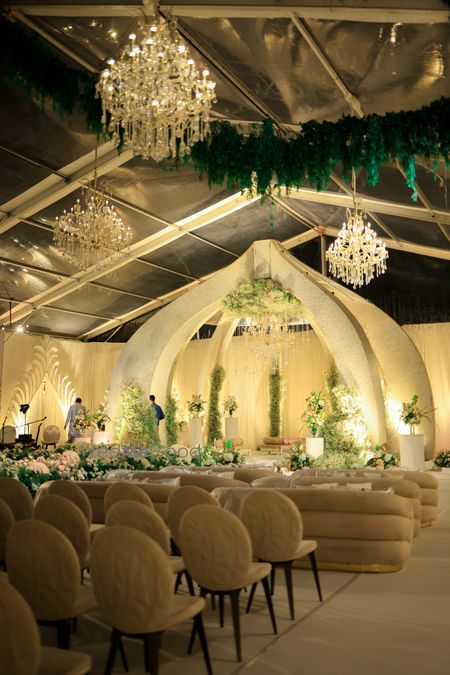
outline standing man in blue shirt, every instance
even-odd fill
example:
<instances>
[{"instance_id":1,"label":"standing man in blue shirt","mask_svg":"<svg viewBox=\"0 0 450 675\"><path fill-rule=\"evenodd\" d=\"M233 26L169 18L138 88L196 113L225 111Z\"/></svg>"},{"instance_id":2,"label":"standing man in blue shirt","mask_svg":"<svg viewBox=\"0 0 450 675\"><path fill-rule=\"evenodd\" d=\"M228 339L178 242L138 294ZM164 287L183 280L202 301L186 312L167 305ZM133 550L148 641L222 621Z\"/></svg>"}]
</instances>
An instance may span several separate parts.
<instances>
[{"instance_id":1,"label":"standing man in blue shirt","mask_svg":"<svg viewBox=\"0 0 450 675\"><path fill-rule=\"evenodd\" d=\"M160 421L164 419L165 417L164 413L162 409L155 401L155 397L152 393L149 397L150 402L150 406L154 411L156 419L157 425L158 427L160 422Z\"/></svg>"}]
</instances>

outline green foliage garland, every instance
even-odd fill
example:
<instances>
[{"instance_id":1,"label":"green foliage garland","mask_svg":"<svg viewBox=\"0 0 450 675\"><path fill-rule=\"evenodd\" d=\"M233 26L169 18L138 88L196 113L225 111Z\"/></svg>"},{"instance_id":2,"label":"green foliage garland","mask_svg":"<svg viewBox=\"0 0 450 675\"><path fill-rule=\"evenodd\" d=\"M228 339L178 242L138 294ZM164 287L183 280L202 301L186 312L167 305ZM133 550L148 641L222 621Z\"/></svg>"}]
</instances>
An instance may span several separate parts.
<instances>
[{"instance_id":1,"label":"green foliage garland","mask_svg":"<svg viewBox=\"0 0 450 675\"><path fill-rule=\"evenodd\" d=\"M101 118L101 101L95 96L96 76L69 65L34 32L0 15L0 51L1 59L11 83L39 101L42 107L49 99L58 114L63 118L70 117L78 106L84 116L88 130L98 135L103 133Z\"/></svg>"},{"instance_id":2,"label":"green foliage garland","mask_svg":"<svg viewBox=\"0 0 450 675\"><path fill-rule=\"evenodd\" d=\"M249 282L244 282L234 291L226 296L222 303L223 308L228 316L236 318L248 317L257 318L276 316L281 316L289 318L297 318L301 312L301 303L294 295L283 289L279 283L270 279L259 279Z\"/></svg>"},{"instance_id":3,"label":"green foliage garland","mask_svg":"<svg viewBox=\"0 0 450 675\"><path fill-rule=\"evenodd\" d=\"M223 367L219 365L216 365L211 373L210 384L210 390L208 414L207 425L207 433L208 443L212 443L216 440L223 438L221 427L221 416L219 408L219 396L225 377L225 371Z\"/></svg>"},{"instance_id":4,"label":"green foliage garland","mask_svg":"<svg viewBox=\"0 0 450 675\"><path fill-rule=\"evenodd\" d=\"M285 186L288 190L301 187L307 182L319 191L326 187L333 171L341 164L344 178L349 179L352 169L365 168L369 185L377 185L380 167L391 161L399 161L405 172L408 186L413 190L413 198L417 198L414 186L416 175L415 155L435 164L441 157L450 166L450 128L447 122L450 115L450 99L442 98L416 111L391 112L384 115L372 114L360 119L352 116L344 116L336 122L312 121L303 124L299 133L289 138L280 138L272 120L267 120L261 125L255 125L247 136L226 122L214 122L211 135L207 140L197 143L192 150L192 159L197 170L208 177L209 185L227 185L229 189L254 190L261 195L270 194L272 180L277 187Z\"/></svg>"},{"instance_id":5,"label":"green foliage garland","mask_svg":"<svg viewBox=\"0 0 450 675\"><path fill-rule=\"evenodd\" d=\"M122 385L120 396L121 401L115 423L116 436L120 443L126 443L134 445L141 448L159 445L159 439L155 413L145 400L143 393L138 384L131 382L127 382Z\"/></svg>"},{"instance_id":6,"label":"green foliage garland","mask_svg":"<svg viewBox=\"0 0 450 675\"><path fill-rule=\"evenodd\" d=\"M170 395L166 398L165 411L165 424L166 440L168 447L176 444L178 440L178 424L177 419L178 407L176 399Z\"/></svg>"},{"instance_id":7,"label":"green foliage garland","mask_svg":"<svg viewBox=\"0 0 450 675\"><path fill-rule=\"evenodd\" d=\"M332 172L341 163L345 179L350 177L351 169L365 168L370 186L378 183L380 167L391 161L399 161L405 172L408 186L413 190L413 199L417 198L414 186L416 175L415 157L420 156L435 165L442 157L449 167L450 139L450 98L441 98L415 111L390 112L384 115L371 114L360 119L352 116L344 116L335 122L318 122L313 120L303 124L299 133L288 138L281 138L269 118L259 125L254 125L248 135L226 122L214 122L209 139L194 144L191 155L195 168L203 175L207 175L210 185L227 185L230 189L253 190L256 175L256 192L261 195L270 194L272 181L279 187L284 185L288 190L300 187L307 182L318 190L322 190L328 183ZM11 82L39 101L43 106L48 99L62 118L70 117L77 106L85 117L87 128L98 135L105 133L101 123L101 101L95 95L96 76L71 66L35 33L4 16L0 16L0 56ZM450 0L442 0L449 6Z\"/></svg>"},{"instance_id":8,"label":"green foliage garland","mask_svg":"<svg viewBox=\"0 0 450 675\"><path fill-rule=\"evenodd\" d=\"M269 433L270 437L276 437L280 436L281 428L281 376L279 368L275 367L269 374L269 418L270 422Z\"/></svg>"}]
</instances>

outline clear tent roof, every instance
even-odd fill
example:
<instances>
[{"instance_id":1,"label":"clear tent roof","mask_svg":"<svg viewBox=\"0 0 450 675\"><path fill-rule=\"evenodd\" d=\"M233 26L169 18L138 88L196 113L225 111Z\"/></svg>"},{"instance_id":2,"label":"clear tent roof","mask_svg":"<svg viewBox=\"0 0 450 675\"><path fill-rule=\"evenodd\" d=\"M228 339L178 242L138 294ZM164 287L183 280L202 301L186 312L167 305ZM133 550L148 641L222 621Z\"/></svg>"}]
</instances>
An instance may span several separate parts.
<instances>
[{"instance_id":1,"label":"clear tent roof","mask_svg":"<svg viewBox=\"0 0 450 675\"><path fill-rule=\"evenodd\" d=\"M134 232L130 253L117 265L96 274L82 273L62 258L52 242L52 220L75 202L92 162L96 139L86 129L81 113L63 120L48 103L42 112L38 103L10 84L0 65L0 314L7 322L10 302L34 331L82 339L126 339L152 313L212 273L234 261L255 240L274 238L284 243L294 255L316 269L320 268L319 225L325 229L328 244L342 223L348 189L338 172L321 194L306 187L270 202L250 201L224 187L210 187L191 166L162 171L156 163L116 152L111 144L104 144L99 153L119 213ZM359 108L365 114L418 108L442 96L450 96L450 28L444 4L438 0L344 2L315 0L305 3L272 3L247 1L236 4L197 2L160 3L161 12L178 15L180 29L201 63L206 64L218 85L214 117L246 125L269 116L287 134L308 120L334 120ZM368 185L364 170L357 175L357 190L372 223L389 247L388 272L359 292L403 322L450 320L450 216L444 163L436 167L418 165L419 198L415 203L397 165L383 166L377 186ZM11 9L14 20L37 32L62 58L96 73L101 71L107 58L118 54L123 43L142 18L141 3L16 2ZM428 19L422 22L421 8L428 8Z\"/></svg>"}]
</instances>

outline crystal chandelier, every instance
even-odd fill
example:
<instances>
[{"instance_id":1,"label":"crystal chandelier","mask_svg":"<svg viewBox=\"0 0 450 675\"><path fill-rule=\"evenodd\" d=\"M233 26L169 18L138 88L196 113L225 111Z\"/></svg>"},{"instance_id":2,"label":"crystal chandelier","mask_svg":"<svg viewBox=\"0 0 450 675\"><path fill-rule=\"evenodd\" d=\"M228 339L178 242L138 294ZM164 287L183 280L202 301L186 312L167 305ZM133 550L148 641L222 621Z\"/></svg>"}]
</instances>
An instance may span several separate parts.
<instances>
[{"instance_id":1,"label":"crystal chandelier","mask_svg":"<svg viewBox=\"0 0 450 675\"><path fill-rule=\"evenodd\" d=\"M64 210L63 215L56 218L53 227L53 239L59 251L75 265L85 270L111 260L111 255L117 260L122 252L131 242L132 234L130 227L126 227L110 201L110 188L105 184L98 183L96 174L93 181L83 187L81 197L68 212Z\"/></svg>"},{"instance_id":2,"label":"crystal chandelier","mask_svg":"<svg viewBox=\"0 0 450 675\"><path fill-rule=\"evenodd\" d=\"M209 114L211 106L215 101L215 82L208 79L209 72L206 68L200 74L185 44L176 29L176 21L155 18L145 25L139 40L134 33L129 36L130 43L123 51L117 60L108 60L108 67L102 74L96 89L102 100L103 115L102 120L116 143L122 143L133 150L134 154L159 161L176 154L179 142L178 153L182 156L187 154L194 143L203 139L209 130Z\"/></svg>"},{"instance_id":3,"label":"crystal chandelier","mask_svg":"<svg viewBox=\"0 0 450 675\"><path fill-rule=\"evenodd\" d=\"M385 245L372 229L369 222L365 222L364 218L365 214L355 207L354 211L347 209L346 214L347 218L338 234L336 239L327 250L326 256L331 274L354 288L369 284L374 277L384 273L387 268L386 263L388 252Z\"/></svg>"},{"instance_id":4,"label":"crystal chandelier","mask_svg":"<svg viewBox=\"0 0 450 675\"><path fill-rule=\"evenodd\" d=\"M272 316L245 319L241 321L242 334L245 338L246 348L255 353L260 361L267 362L270 366L281 361L286 366L289 359L289 355L295 344L295 333L290 330L288 317Z\"/></svg>"}]
</instances>

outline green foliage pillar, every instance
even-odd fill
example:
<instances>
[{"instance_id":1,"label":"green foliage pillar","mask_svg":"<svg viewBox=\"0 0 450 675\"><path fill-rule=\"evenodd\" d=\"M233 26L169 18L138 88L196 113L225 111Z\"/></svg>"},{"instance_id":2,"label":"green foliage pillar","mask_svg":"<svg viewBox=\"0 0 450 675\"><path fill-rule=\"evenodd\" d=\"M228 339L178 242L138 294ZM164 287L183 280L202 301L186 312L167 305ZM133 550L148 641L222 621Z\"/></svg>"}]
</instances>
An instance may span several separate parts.
<instances>
[{"instance_id":1,"label":"green foliage pillar","mask_svg":"<svg viewBox=\"0 0 450 675\"><path fill-rule=\"evenodd\" d=\"M269 379L269 410L270 428L269 435L272 437L280 436L281 430L281 375L278 365L270 372Z\"/></svg>"},{"instance_id":2,"label":"green foliage pillar","mask_svg":"<svg viewBox=\"0 0 450 675\"><path fill-rule=\"evenodd\" d=\"M207 423L207 435L208 443L213 443L215 440L223 438L221 427L221 417L219 409L219 399L220 393L225 377L225 371L223 367L217 364L214 368L211 374L209 403Z\"/></svg>"},{"instance_id":3,"label":"green foliage pillar","mask_svg":"<svg viewBox=\"0 0 450 675\"><path fill-rule=\"evenodd\" d=\"M127 382L122 385L120 396L121 401L117 416L114 421L116 436L120 443L125 443L136 446L138 448L148 448L160 444L157 424L154 411L145 400L142 390L139 385L133 382Z\"/></svg>"},{"instance_id":4,"label":"green foliage pillar","mask_svg":"<svg viewBox=\"0 0 450 675\"><path fill-rule=\"evenodd\" d=\"M177 416L178 408L177 401L170 395L166 398L165 411L165 422L166 440L168 447L176 444L178 440L178 433Z\"/></svg>"}]
</instances>

